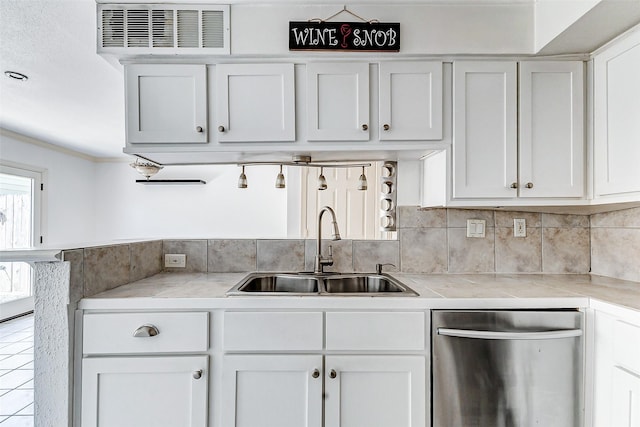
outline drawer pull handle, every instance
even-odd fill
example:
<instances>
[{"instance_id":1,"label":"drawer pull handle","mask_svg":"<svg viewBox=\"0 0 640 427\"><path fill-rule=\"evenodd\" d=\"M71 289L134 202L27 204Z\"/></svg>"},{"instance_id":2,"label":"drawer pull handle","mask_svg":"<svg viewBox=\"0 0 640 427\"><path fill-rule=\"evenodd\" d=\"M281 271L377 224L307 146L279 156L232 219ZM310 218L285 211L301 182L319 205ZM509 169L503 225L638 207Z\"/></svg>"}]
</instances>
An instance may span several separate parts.
<instances>
[{"instance_id":1,"label":"drawer pull handle","mask_svg":"<svg viewBox=\"0 0 640 427\"><path fill-rule=\"evenodd\" d=\"M333 369L331 369L329 376L331 379L335 379L337 376L337 372Z\"/></svg>"},{"instance_id":2,"label":"drawer pull handle","mask_svg":"<svg viewBox=\"0 0 640 427\"><path fill-rule=\"evenodd\" d=\"M201 378L203 373L203 370L198 370L193 372L193 378L196 379L196 380Z\"/></svg>"},{"instance_id":3,"label":"drawer pull handle","mask_svg":"<svg viewBox=\"0 0 640 427\"><path fill-rule=\"evenodd\" d=\"M160 333L157 327L153 325L147 324L141 326L134 331L133 336L136 337L152 337L157 335Z\"/></svg>"}]
</instances>

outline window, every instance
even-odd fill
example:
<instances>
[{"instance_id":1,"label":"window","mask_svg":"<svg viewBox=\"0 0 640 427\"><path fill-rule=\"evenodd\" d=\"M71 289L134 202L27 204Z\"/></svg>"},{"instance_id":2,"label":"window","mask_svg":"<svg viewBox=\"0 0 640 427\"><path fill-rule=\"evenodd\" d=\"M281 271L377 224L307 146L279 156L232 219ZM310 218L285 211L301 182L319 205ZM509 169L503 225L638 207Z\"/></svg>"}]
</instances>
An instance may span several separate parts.
<instances>
[{"instance_id":1,"label":"window","mask_svg":"<svg viewBox=\"0 0 640 427\"><path fill-rule=\"evenodd\" d=\"M30 248L40 245L41 229L40 224L42 172L18 167L1 164L0 169L0 250ZM0 303L1 313L0 320L18 315L33 310L33 274L32 269L27 263L0 263Z\"/></svg>"}]
</instances>

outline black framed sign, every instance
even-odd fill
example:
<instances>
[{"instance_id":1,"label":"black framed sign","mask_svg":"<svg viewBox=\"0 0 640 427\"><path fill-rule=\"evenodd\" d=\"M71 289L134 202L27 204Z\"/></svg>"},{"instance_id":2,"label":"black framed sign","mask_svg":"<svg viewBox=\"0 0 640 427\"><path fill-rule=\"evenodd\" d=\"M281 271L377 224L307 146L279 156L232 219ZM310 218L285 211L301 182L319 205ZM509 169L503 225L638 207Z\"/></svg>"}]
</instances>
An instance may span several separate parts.
<instances>
[{"instance_id":1,"label":"black framed sign","mask_svg":"<svg viewBox=\"0 0 640 427\"><path fill-rule=\"evenodd\" d=\"M289 21L289 50L319 50L370 51L389 51L398 52L400 48L400 23L362 22L337 22Z\"/></svg>"}]
</instances>

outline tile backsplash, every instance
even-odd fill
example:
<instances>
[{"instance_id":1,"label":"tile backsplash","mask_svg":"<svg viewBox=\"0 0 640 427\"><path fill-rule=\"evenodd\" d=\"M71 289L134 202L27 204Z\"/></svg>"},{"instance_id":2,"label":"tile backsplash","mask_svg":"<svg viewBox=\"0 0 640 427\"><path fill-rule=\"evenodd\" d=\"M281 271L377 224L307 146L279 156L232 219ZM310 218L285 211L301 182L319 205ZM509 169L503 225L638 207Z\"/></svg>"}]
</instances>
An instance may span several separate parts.
<instances>
[{"instance_id":1,"label":"tile backsplash","mask_svg":"<svg viewBox=\"0 0 640 427\"><path fill-rule=\"evenodd\" d=\"M376 263L390 263L384 270L414 273L554 273L585 274L591 271L596 274L640 282L640 208L594 215L567 215L505 211L453 209L429 209L402 205L398 210L398 240L359 240L323 241L323 254L327 256L329 245L333 251L334 265L325 267L325 271L374 272ZM313 271L316 241L297 239L197 239L193 240L161 240L64 251L63 260L71 262L71 279L86 297L164 271L191 272L307 271ZM467 219L481 219L486 221L485 238L466 238ZM186 254L186 267L164 269L164 255L169 253ZM523 218L526 222L526 237L513 237L513 218Z\"/></svg>"}]
</instances>

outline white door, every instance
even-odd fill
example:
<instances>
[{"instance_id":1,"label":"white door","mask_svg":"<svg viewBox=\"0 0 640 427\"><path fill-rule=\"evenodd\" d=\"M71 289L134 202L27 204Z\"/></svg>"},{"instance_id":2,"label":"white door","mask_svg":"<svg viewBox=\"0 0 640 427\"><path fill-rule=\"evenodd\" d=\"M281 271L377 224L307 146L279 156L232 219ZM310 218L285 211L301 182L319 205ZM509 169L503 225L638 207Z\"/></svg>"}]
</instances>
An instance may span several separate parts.
<instances>
[{"instance_id":1,"label":"white door","mask_svg":"<svg viewBox=\"0 0 640 427\"><path fill-rule=\"evenodd\" d=\"M454 93L453 116L453 198L511 198L517 196L517 181L517 107L516 62L486 62L458 61L453 64L454 71L453 86Z\"/></svg>"},{"instance_id":2,"label":"white door","mask_svg":"<svg viewBox=\"0 0 640 427\"><path fill-rule=\"evenodd\" d=\"M636 427L640 426L640 375L632 372L620 367L616 366L613 370L611 401L612 402L611 421L611 426L628 427Z\"/></svg>"},{"instance_id":3,"label":"white door","mask_svg":"<svg viewBox=\"0 0 640 427\"><path fill-rule=\"evenodd\" d=\"M295 115L294 64L222 64L215 67L216 83L216 130L219 142L266 141L295 141Z\"/></svg>"},{"instance_id":4,"label":"white door","mask_svg":"<svg viewBox=\"0 0 640 427\"><path fill-rule=\"evenodd\" d=\"M584 106L583 63L578 61L550 62L533 61L520 63L519 178L519 197L583 197L585 189L584 183L585 145L583 133Z\"/></svg>"},{"instance_id":5,"label":"white door","mask_svg":"<svg viewBox=\"0 0 640 427\"><path fill-rule=\"evenodd\" d=\"M323 173L327 181L327 190L319 190L317 181L320 173L320 169L314 168L305 168L302 172L303 189L302 200L302 238L316 238L318 215L321 208L328 205L333 208L336 214L339 230L343 239L373 239L380 238L380 211L378 203L379 195L379 178L381 174L380 162L374 162L371 167L364 168L368 184L368 190L357 190L359 178L362 172L361 168L346 168L324 169ZM323 224L323 239L331 239L331 229L328 223Z\"/></svg>"},{"instance_id":6,"label":"white door","mask_svg":"<svg viewBox=\"0 0 640 427\"><path fill-rule=\"evenodd\" d=\"M429 62L380 62L379 67L379 108L379 130L380 140L437 140L442 139L442 113L443 109L442 98L442 62L433 61Z\"/></svg>"},{"instance_id":7,"label":"white door","mask_svg":"<svg viewBox=\"0 0 640 427\"><path fill-rule=\"evenodd\" d=\"M322 427L322 355L231 355L224 358L222 393L222 425L226 427Z\"/></svg>"},{"instance_id":8,"label":"white door","mask_svg":"<svg viewBox=\"0 0 640 427\"><path fill-rule=\"evenodd\" d=\"M207 388L208 380L208 356L192 356L186 357L177 356L173 357L128 357L84 358L82 364L82 427L206 427L208 408Z\"/></svg>"},{"instance_id":9,"label":"white door","mask_svg":"<svg viewBox=\"0 0 640 427\"><path fill-rule=\"evenodd\" d=\"M325 365L325 426L337 427L424 427L426 420L425 409L427 404L425 363L425 358L421 356L326 356Z\"/></svg>"},{"instance_id":10,"label":"white door","mask_svg":"<svg viewBox=\"0 0 640 427\"><path fill-rule=\"evenodd\" d=\"M640 192L640 140L640 77L640 32L635 34L617 44L595 57L594 62L594 144L595 196L600 196Z\"/></svg>"},{"instance_id":11,"label":"white door","mask_svg":"<svg viewBox=\"0 0 640 427\"><path fill-rule=\"evenodd\" d=\"M307 68L307 112L308 122L307 137L309 141L365 141L369 139L369 63L308 63Z\"/></svg>"},{"instance_id":12,"label":"white door","mask_svg":"<svg viewBox=\"0 0 640 427\"><path fill-rule=\"evenodd\" d=\"M206 65L166 64L136 64L125 66L125 88L127 143L207 143L207 110Z\"/></svg>"}]
</instances>

